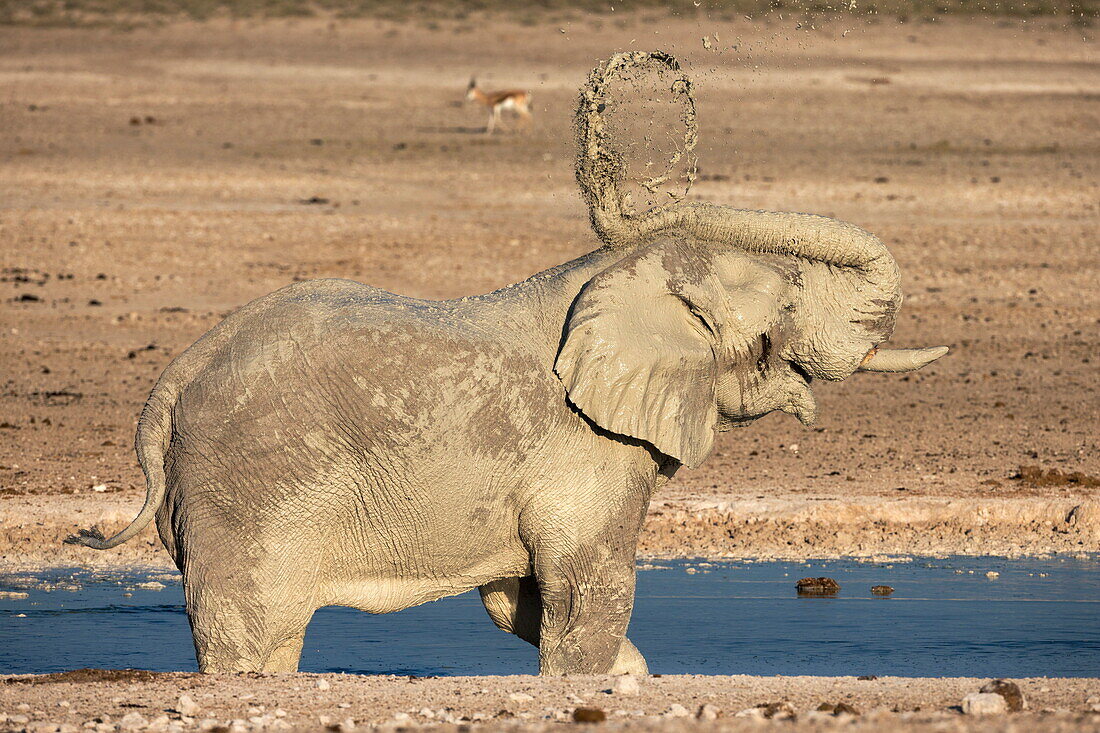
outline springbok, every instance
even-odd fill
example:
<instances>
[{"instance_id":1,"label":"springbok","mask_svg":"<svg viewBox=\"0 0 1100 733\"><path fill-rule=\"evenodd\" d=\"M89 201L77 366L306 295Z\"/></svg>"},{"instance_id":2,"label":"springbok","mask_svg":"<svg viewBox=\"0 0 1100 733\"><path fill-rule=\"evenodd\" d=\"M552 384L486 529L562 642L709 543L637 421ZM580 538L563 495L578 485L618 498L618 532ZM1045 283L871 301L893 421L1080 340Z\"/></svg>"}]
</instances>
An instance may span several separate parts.
<instances>
[{"instance_id":1,"label":"springbok","mask_svg":"<svg viewBox=\"0 0 1100 733\"><path fill-rule=\"evenodd\" d=\"M478 102L490 109L490 116L486 129L486 134L492 134L496 125L500 120L502 111L508 110L513 112L523 119L525 125L529 125L531 120L530 100L532 95L528 92L521 90L511 90L488 92L479 89L475 78L471 78L467 89L466 100L470 102Z\"/></svg>"}]
</instances>

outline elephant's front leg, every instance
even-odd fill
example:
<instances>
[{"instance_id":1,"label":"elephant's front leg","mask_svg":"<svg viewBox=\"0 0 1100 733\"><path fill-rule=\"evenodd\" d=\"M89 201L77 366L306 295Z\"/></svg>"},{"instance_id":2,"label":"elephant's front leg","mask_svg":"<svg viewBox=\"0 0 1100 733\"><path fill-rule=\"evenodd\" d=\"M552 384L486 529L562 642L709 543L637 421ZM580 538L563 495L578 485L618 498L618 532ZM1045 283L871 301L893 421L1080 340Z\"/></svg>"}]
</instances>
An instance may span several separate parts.
<instances>
[{"instance_id":1,"label":"elephant's front leg","mask_svg":"<svg viewBox=\"0 0 1100 733\"><path fill-rule=\"evenodd\" d=\"M485 607L490 617L498 627L537 647L539 646L542 606L538 584L533 575L521 578L505 578L483 585L479 589ZM610 671L611 674L649 674L645 659L629 639L623 638L617 657Z\"/></svg>"},{"instance_id":2,"label":"elephant's front leg","mask_svg":"<svg viewBox=\"0 0 1100 733\"><path fill-rule=\"evenodd\" d=\"M622 545L591 538L576 544L568 542L549 542L536 552L535 568L543 610L540 628L540 673L553 675L576 674L603 674L612 672L626 641L625 634L632 610L635 580L633 543L627 551Z\"/></svg>"}]
</instances>

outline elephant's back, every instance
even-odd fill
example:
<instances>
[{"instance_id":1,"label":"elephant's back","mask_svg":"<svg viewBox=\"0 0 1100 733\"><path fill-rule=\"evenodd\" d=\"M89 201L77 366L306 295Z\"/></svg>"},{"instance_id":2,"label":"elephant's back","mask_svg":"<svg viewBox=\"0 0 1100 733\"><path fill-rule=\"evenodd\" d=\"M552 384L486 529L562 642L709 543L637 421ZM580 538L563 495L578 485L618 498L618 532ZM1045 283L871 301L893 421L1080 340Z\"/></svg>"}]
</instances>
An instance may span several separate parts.
<instances>
[{"instance_id":1,"label":"elephant's back","mask_svg":"<svg viewBox=\"0 0 1100 733\"><path fill-rule=\"evenodd\" d=\"M317 475L327 470L367 473L381 455L391 467L405 461L419 473L431 467L424 463L442 451L488 459L530 449L525 443L542 434L554 405L566 413L562 389L552 372L552 353L540 354L522 346L522 340L488 327L458 302L419 301L346 280L317 280L291 285L245 306L218 327L224 331L206 351L204 364L191 368L176 405L174 451L177 464L218 484L272 482L288 476L297 482L316 480L339 484L341 477Z\"/></svg>"}]
</instances>

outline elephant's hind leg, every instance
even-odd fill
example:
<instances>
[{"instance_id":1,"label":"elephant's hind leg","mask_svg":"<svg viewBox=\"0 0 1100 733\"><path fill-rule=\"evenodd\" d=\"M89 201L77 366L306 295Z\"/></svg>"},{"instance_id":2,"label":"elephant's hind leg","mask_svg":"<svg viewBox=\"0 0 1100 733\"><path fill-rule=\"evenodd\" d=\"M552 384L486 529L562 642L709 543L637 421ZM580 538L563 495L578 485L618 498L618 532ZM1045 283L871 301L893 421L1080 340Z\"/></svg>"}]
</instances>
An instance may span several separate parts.
<instances>
[{"instance_id":1,"label":"elephant's hind leg","mask_svg":"<svg viewBox=\"0 0 1100 733\"><path fill-rule=\"evenodd\" d=\"M297 670L306 628L315 609L310 598L301 596L304 586L273 579L261 588L250 580L230 585L214 582L208 577L201 583L191 583L192 578L185 574L185 595L200 672L292 672Z\"/></svg>"},{"instance_id":2,"label":"elephant's hind leg","mask_svg":"<svg viewBox=\"0 0 1100 733\"><path fill-rule=\"evenodd\" d=\"M542 618L542 605L538 583L533 576L518 578L507 578L491 582L479 588L483 603L491 619L500 629L513 634L534 646L539 647L540 629ZM644 658L629 639L623 638L617 657L610 671L611 674L648 674L648 667Z\"/></svg>"}]
</instances>

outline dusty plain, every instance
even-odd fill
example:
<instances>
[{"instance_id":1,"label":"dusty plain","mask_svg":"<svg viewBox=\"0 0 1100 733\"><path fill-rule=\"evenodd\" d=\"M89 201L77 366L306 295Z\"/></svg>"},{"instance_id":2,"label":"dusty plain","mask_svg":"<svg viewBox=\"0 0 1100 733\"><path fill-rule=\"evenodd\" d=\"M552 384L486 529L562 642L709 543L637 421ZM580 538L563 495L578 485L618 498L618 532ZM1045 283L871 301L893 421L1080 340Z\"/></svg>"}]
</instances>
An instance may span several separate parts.
<instances>
[{"instance_id":1,"label":"dusty plain","mask_svg":"<svg viewBox=\"0 0 1100 733\"><path fill-rule=\"evenodd\" d=\"M662 47L683 57L696 81L701 131L699 198L745 207L823 213L855 222L886 240L903 268L907 298L894 341L900 345L950 344L951 355L915 376L859 375L841 384L817 384L821 418L810 430L781 414L723 436L703 468L682 472L655 498L640 550L649 555L826 556L838 554L1080 552L1100 549L1100 390L1096 358L1100 332L1100 67L1095 29L1040 19L949 19L933 22L804 21L778 13L753 22L638 14L518 24L509 21L221 20L121 31L104 28L0 28L0 553L1 562L167 561L152 532L106 556L58 545L77 526L122 527L139 507L145 486L131 447L136 417L157 375L173 357L234 308L298 278L347 277L417 297L444 298L487 292L595 247L572 175L571 117L576 89L593 64L617 49ZM536 125L526 134L483 135L484 110L460 106L465 83L474 73L485 87L520 86L534 91ZM1014 478L1022 465L1079 474L1072 479Z\"/></svg>"},{"instance_id":2,"label":"dusty plain","mask_svg":"<svg viewBox=\"0 0 1100 733\"><path fill-rule=\"evenodd\" d=\"M46 565L169 563L152 531L107 554L62 546L59 540L79 526L118 530L138 511L145 488L131 446L135 419L158 374L173 357L234 308L298 278L346 277L419 297L446 298L490 291L595 247L572 175L571 113L576 89L591 66L617 49L658 47L680 54L697 82L701 174L692 196L742 207L822 213L854 222L882 236L902 265L907 296L894 344L953 346L950 356L915 376L863 375L817 388L822 418L810 430L779 414L722 437L703 468L683 472L654 499L639 551L645 556L824 557L847 555L1092 553L1100 550L1100 287L1100 64L1095 29L1042 19L985 19L811 21L776 13L755 22L621 13L617 16L546 17L545 22L290 19L184 22L123 32L113 28L0 28L0 570ZM760 702L789 701L801 716L820 703L846 700L865 713L854 724L865 729L1098 729L1087 699L1100 693L1098 680L1021 680L1033 709L1010 719L966 720L951 708L983 681L828 678L661 678L642 681L647 694L627 702L602 693L609 680L335 678L321 695L312 676L260 679L179 676L140 680L0 684L0 713L79 726L104 714L172 717L181 688L222 724L283 710L296 727L340 722L463 725L483 713L498 727L550 725L585 700L629 727L790 726L727 717ZM535 125L528 132L484 136L484 112L459 104L471 73L487 87L518 86L534 91ZM727 715L714 723L656 718L676 702L692 712L709 701ZM536 698L520 706L507 696L518 690Z\"/></svg>"}]
</instances>

